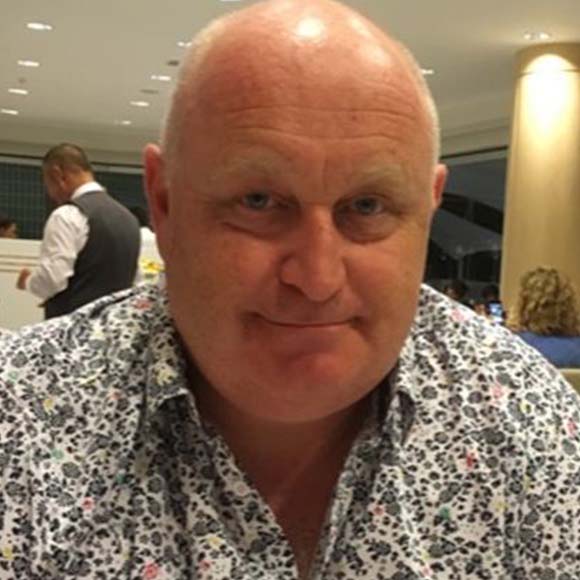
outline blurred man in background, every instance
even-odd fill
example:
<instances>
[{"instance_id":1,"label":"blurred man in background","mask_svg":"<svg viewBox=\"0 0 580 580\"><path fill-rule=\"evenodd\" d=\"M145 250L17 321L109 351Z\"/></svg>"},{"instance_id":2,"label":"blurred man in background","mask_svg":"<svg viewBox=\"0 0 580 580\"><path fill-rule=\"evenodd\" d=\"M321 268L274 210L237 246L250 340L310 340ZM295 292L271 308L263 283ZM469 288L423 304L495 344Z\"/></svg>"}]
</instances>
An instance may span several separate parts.
<instances>
[{"instance_id":1,"label":"blurred man in background","mask_svg":"<svg viewBox=\"0 0 580 580\"><path fill-rule=\"evenodd\" d=\"M39 265L35 270L22 269L16 285L21 290L26 289L43 301L46 319L66 314L83 305L109 293L130 287L134 281L140 246L139 226L134 216L123 206L109 195L100 184L95 181L92 169L85 153L79 146L64 143L49 150L43 160L43 180L49 196L58 206L51 214L45 226L41 247Z\"/></svg>"}]
</instances>

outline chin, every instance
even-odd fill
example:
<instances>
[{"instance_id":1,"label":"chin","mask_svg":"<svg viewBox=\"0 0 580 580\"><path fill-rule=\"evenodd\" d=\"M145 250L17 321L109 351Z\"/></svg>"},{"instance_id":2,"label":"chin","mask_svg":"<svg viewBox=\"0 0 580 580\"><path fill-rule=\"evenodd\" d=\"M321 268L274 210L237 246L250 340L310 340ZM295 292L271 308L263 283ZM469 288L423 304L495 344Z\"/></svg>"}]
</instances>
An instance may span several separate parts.
<instances>
[{"instance_id":1,"label":"chin","mask_svg":"<svg viewBox=\"0 0 580 580\"><path fill-rule=\"evenodd\" d=\"M370 377L363 377L346 361L335 356L318 355L302 356L296 361L287 361L283 367L277 366L267 370L262 367L258 383L254 385L254 401L261 416L291 422L298 422L318 419L331 415L347 408L365 396L380 381Z\"/></svg>"},{"instance_id":2,"label":"chin","mask_svg":"<svg viewBox=\"0 0 580 580\"><path fill-rule=\"evenodd\" d=\"M244 365L248 376L258 378L264 384L274 381L280 385L280 390L290 391L315 388L316 385L334 385L357 373L353 364L346 355L335 352L324 352L292 354L268 353L264 352L261 356L256 357L254 353L246 358L249 364Z\"/></svg>"}]
</instances>

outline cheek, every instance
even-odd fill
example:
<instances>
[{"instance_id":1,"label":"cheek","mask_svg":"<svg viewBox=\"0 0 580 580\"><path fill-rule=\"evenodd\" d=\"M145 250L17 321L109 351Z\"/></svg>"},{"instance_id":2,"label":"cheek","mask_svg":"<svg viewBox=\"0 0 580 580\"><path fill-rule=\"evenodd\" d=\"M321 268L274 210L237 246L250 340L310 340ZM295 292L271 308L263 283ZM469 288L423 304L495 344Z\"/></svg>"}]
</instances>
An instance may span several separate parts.
<instances>
[{"instance_id":1,"label":"cheek","mask_svg":"<svg viewBox=\"0 0 580 580\"><path fill-rule=\"evenodd\" d=\"M205 231L200 228L196 233L191 229L175 240L174 246L175 250L170 260L172 271L167 273L174 279L179 278L180 283L189 294L190 298L202 304L202 310L221 310L221 314L251 305L251 301L256 299L266 283L273 275L273 259L264 244L226 231Z\"/></svg>"},{"instance_id":2,"label":"cheek","mask_svg":"<svg viewBox=\"0 0 580 580\"><path fill-rule=\"evenodd\" d=\"M352 263L359 266L359 272L353 272L352 280L361 282L361 292L367 291L378 295L382 292L393 299L392 290L402 289L417 285L421 281L425 262L427 243L427 234L425 226L410 224L399 229L390 237L371 248L363 245L358 248Z\"/></svg>"},{"instance_id":3,"label":"cheek","mask_svg":"<svg viewBox=\"0 0 580 580\"><path fill-rule=\"evenodd\" d=\"M399 334L404 337L413 319L418 299L420 285L423 277L426 248L426 233L418 231L414 226L405 230L401 230L395 235L371 250L367 247L360 246L358 259L353 259L350 278L354 292L360 296L365 304L369 305L371 313L370 321L373 337L382 343L387 336L393 338Z\"/></svg>"}]
</instances>

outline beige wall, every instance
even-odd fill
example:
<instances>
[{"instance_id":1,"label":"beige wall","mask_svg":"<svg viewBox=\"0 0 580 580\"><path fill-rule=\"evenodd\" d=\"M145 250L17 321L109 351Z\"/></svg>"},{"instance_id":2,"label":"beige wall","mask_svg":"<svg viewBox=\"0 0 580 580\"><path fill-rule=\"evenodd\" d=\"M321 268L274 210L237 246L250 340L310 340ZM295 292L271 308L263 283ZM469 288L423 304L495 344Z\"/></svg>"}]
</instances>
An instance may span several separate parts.
<instances>
[{"instance_id":1,"label":"beige wall","mask_svg":"<svg viewBox=\"0 0 580 580\"><path fill-rule=\"evenodd\" d=\"M146 132L140 132L130 128L125 131L107 133L55 126L28 126L21 123L4 123L0 124L0 155L21 155L37 157L42 157L50 147L62 142L72 142L84 148L92 162L128 164L132 165L141 164L141 152L144 146L149 142L157 140L157 135Z\"/></svg>"},{"instance_id":2,"label":"beige wall","mask_svg":"<svg viewBox=\"0 0 580 580\"><path fill-rule=\"evenodd\" d=\"M509 307L516 300L520 276L528 270L542 265L556 267L569 276L580 290L580 45L555 44L534 47L519 54L517 64L518 74L516 88L507 181L501 282L502 297Z\"/></svg>"}]
</instances>

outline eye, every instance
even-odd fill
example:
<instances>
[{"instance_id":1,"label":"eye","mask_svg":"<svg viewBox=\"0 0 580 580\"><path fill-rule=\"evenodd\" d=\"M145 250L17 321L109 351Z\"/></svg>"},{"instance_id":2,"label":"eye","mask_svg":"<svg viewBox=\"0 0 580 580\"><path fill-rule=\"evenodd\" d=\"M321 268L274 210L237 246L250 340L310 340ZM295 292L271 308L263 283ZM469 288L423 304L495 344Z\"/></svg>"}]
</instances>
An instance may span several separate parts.
<instances>
[{"instance_id":1,"label":"eye","mask_svg":"<svg viewBox=\"0 0 580 580\"><path fill-rule=\"evenodd\" d=\"M335 215L335 222L338 228L348 237L355 241L363 243L384 239L392 233L401 221L401 213L390 203L389 198L379 194L361 194L345 200L337 208Z\"/></svg>"},{"instance_id":2,"label":"eye","mask_svg":"<svg viewBox=\"0 0 580 580\"><path fill-rule=\"evenodd\" d=\"M254 193L247 194L243 196L241 202L244 207L248 209L256 211L260 211L272 208L274 203L273 199L270 195L260 192L252 192Z\"/></svg>"},{"instance_id":3,"label":"eye","mask_svg":"<svg viewBox=\"0 0 580 580\"><path fill-rule=\"evenodd\" d=\"M358 197L350 202L347 207L352 211L362 216L372 216L380 214L385 211L385 204L380 198L373 196L366 196L362 197Z\"/></svg>"}]
</instances>

